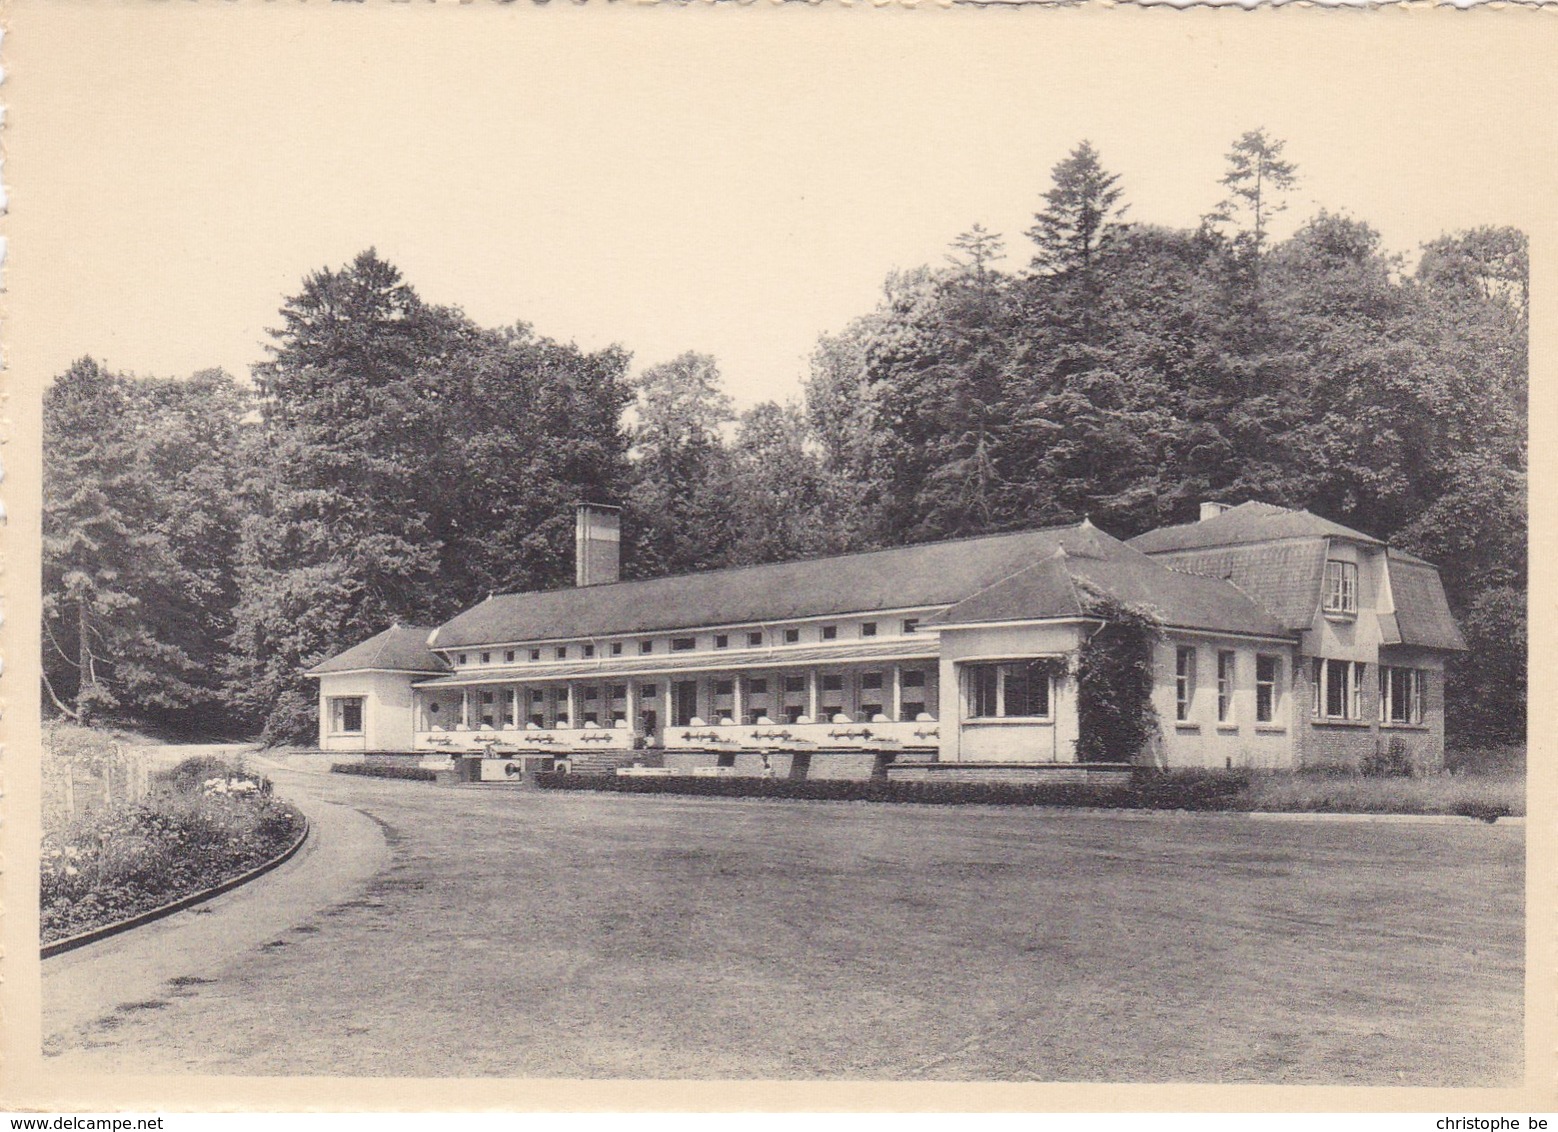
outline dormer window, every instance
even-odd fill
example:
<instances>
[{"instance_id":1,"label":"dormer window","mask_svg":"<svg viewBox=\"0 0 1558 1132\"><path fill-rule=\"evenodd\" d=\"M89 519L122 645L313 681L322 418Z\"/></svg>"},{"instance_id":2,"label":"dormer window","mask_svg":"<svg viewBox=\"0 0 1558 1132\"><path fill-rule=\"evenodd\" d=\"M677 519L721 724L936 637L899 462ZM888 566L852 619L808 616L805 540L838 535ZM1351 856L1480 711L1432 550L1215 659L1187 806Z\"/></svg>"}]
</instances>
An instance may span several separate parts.
<instances>
[{"instance_id":1,"label":"dormer window","mask_svg":"<svg viewBox=\"0 0 1558 1132\"><path fill-rule=\"evenodd\" d=\"M491 663L491 654L488 652L481 652L481 663L485 665Z\"/></svg>"},{"instance_id":2,"label":"dormer window","mask_svg":"<svg viewBox=\"0 0 1558 1132\"><path fill-rule=\"evenodd\" d=\"M555 659L560 660L567 659L568 654L568 650L567 646L555 646Z\"/></svg>"},{"instance_id":3,"label":"dormer window","mask_svg":"<svg viewBox=\"0 0 1558 1132\"><path fill-rule=\"evenodd\" d=\"M584 658L589 659L594 657L595 653L595 646L592 644L584 644L582 647Z\"/></svg>"},{"instance_id":4,"label":"dormer window","mask_svg":"<svg viewBox=\"0 0 1558 1132\"><path fill-rule=\"evenodd\" d=\"M468 659L467 654L463 653L458 654L457 663L460 665L464 665L468 663Z\"/></svg>"},{"instance_id":5,"label":"dormer window","mask_svg":"<svg viewBox=\"0 0 1558 1132\"><path fill-rule=\"evenodd\" d=\"M1357 613L1358 579L1358 567L1356 563L1329 559L1326 563L1323 608L1325 613L1352 614Z\"/></svg>"},{"instance_id":6,"label":"dormer window","mask_svg":"<svg viewBox=\"0 0 1558 1132\"><path fill-rule=\"evenodd\" d=\"M505 655L505 662L510 663L514 662L516 658L516 654L514 650L506 650Z\"/></svg>"},{"instance_id":7,"label":"dormer window","mask_svg":"<svg viewBox=\"0 0 1558 1132\"><path fill-rule=\"evenodd\" d=\"M821 631L821 639L827 641L836 640L838 634L837 625L824 625Z\"/></svg>"},{"instance_id":8,"label":"dormer window","mask_svg":"<svg viewBox=\"0 0 1558 1132\"><path fill-rule=\"evenodd\" d=\"M538 662L541 658L541 648L531 648L529 651L529 659L533 662Z\"/></svg>"},{"instance_id":9,"label":"dormer window","mask_svg":"<svg viewBox=\"0 0 1558 1132\"><path fill-rule=\"evenodd\" d=\"M784 629L783 637L785 644L794 644L799 642L800 636L800 631L796 628Z\"/></svg>"}]
</instances>

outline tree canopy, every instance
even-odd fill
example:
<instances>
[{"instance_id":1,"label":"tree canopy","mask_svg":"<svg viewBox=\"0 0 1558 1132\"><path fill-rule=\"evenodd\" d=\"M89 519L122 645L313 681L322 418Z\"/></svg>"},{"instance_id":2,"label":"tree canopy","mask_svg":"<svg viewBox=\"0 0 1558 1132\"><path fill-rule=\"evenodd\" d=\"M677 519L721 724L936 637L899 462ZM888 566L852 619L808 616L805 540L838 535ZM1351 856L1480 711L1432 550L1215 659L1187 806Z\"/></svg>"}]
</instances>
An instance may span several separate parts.
<instances>
[{"instance_id":1,"label":"tree canopy","mask_svg":"<svg viewBox=\"0 0 1558 1132\"><path fill-rule=\"evenodd\" d=\"M714 358L692 349L629 378L629 354L618 346L588 353L519 324L484 329L453 307L431 304L370 248L345 266L314 271L285 302L251 392L219 372L179 380L130 377L84 358L55 380L45 399L45 701L53 711L178 727L232 721L280 742L312 735L316 699L306 668L394 623L436 623L492 592L566 585L571 575L572 502L582 498L624 504L625 573L639 577L1078 520L1084 516L1121 537L1192 517L1202 499L1303 506L1438 563L1472 652L1452 666L1450 730L1463 741L1518 737L1524 730L1526 552L1528 249L1523 233L1495 226L1448 233L1426 244L1414 263L1388 251L1366 221L1322 209L1282 235L1274 225L1299 174L1280 140L1254 129L1232 143L1219 205L1195 228L1126 223L1126 188L1087 141L1057 163L1039 199L1024 268L1004 269L1005 238L976 223L952 240L943 262L890 274L877 304L816 341L800 404L762 403L737 413Z\"/></svg>"}]
</instances>

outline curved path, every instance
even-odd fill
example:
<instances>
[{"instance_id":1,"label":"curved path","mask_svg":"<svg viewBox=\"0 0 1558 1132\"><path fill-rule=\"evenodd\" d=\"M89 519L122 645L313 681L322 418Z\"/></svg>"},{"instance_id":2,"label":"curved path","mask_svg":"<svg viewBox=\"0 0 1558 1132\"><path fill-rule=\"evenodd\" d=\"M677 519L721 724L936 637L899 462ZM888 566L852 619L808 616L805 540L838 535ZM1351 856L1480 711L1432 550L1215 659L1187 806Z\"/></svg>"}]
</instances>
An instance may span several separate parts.
<instances>
[{"instance_id":1,"label":"curved path","mask_svg":"<svg viewBox=\"0 0 1558 1132\"><path fill-rule=\"evenodd\" d=\"M159 1001L174 990L207 984L243 953L302 923L318 911L361 894L370 879L389 864L389 852L381 827L345 803L345 794L311 776L250 754L249 761L272 778L277 794L302 809L312 825L311 835L301 850L277 868L247 884L178 913L43 961L41 971L46 1049L70 1043L70 1036L96 1020L112 1016L119 1005ZM246 747L200 748L199 754L248 752Z\"/></svg>"},{"instance_id":2,"label":"curved path","mask_svg":"<svg viewBox=\"0 0 1558 1132\"><path fill-rule=\"evenodd\" d=\"M1266 822L1199 814L1126 821L1115 815L975 806L939 807L635 796L422 784L319 774L328 761L296 756L271 776L316 822L311 849L267 877L212 902L210 914L187 913L44 963L48 1067L66 1071L267 1075L1163 1081L1440 1085L1515 1084L1522 1072L1524 829L1499 823Z\"/></svg>"}]
</instances>

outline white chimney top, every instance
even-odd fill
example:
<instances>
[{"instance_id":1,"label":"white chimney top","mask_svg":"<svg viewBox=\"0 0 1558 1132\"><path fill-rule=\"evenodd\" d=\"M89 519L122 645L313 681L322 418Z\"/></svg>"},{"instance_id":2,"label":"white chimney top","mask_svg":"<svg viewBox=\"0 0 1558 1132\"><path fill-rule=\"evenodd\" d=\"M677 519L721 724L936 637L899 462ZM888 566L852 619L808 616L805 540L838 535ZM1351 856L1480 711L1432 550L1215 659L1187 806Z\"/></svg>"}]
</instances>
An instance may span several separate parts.
<instances>
[{"instance_id":1,"label":"white chimney top","mask_svg":"<svg viewBox=\"0 0 1558 1132\"><path fill-rule=\"evenodd\" d=\"M1204 522L1230 509L1232 505L1209 501L1205 501L1200 504L1200 512L1199 519Z\"/></svg>"}]
</instances>

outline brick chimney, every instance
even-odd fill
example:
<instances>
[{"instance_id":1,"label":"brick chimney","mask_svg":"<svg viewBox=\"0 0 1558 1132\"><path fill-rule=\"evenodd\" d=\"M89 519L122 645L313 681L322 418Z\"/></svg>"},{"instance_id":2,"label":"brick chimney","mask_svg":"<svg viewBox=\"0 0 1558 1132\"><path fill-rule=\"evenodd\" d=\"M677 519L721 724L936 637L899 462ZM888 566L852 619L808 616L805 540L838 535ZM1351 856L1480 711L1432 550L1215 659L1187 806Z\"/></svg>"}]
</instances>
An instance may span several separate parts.
<instances>
[{"instance_id":1,"label":"brick chimney","mask_svg":"<svg viewBox=\"0 0 1558 1132\"><path fill-rule=\"evenodd\" d=\"M1230 509L1232 505L1204 500L1200 505L1199 519L1204 522Z\"/></svg>"},{"instance_id":2,"label":"brick chimney","mask_svg":"<svg viewBox=\"0 0 1558 1132\"><path fill-rule=\"evenodd\" d=\"M576 585L580 587L618 582L620 576L620 507L582 502L576 505Z\"/></svg>"}]
</instances>

